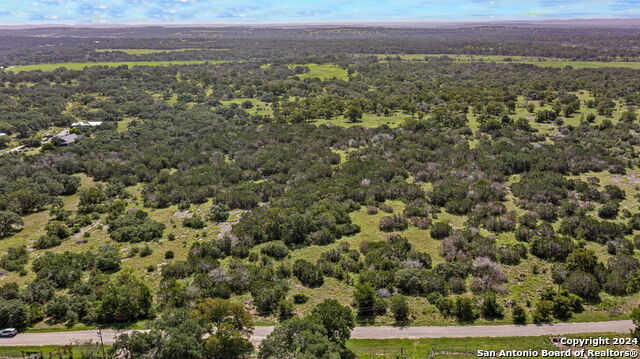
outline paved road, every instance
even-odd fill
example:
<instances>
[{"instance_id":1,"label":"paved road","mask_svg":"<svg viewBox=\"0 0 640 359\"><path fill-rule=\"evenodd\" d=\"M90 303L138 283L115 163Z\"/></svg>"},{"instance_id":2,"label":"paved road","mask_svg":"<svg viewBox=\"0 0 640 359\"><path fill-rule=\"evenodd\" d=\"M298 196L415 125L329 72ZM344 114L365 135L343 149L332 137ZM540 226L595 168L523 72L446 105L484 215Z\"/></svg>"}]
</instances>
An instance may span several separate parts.
<instances>
[{"instance_id":1,"label":"paved road","mask_svg":"<svg viewBox=\"0 0 640 359\"><path fill-rule=\"evenodd\" d=\"M359 339L423 338L483 337L534 336L545 335L610 332L627 333L634 327L632 321L628 320L615 321L582 323L566 323L539 325L506 325L484 326L423 326L401 327L378 326L374 327L356 327L352 333L352 338ZM76 341L99 340L96 329L87 331L78 331L43 333L27 333L19 334L13 338L0 338L0 346L49 345L62 345L71 343ZM275 327L269 326L261 326L255 328L251 341L256 344L263 340ZM116 330L102 330L104 344L109 344L113 343L117 335L132 331Z\"/></svg>"}]
</instances>

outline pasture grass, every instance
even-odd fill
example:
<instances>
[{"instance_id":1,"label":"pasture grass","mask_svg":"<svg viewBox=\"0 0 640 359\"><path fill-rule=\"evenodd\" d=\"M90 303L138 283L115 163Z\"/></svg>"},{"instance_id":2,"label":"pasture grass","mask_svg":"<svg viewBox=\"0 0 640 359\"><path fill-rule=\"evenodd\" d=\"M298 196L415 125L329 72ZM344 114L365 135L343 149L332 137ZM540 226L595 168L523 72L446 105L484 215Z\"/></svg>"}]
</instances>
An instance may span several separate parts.
<instances>
[{"instance_id":1,"label":"pasture grass","mask_svg":"<svg viewBox=\"0 0 640 359\"><path fill-rule=\"evenodd\" d=\"M387 116L367 113L364 113L362 118L356 122L352 122L348 120L341 115L328 120L322 119L318 119L313 122L317 125L328 124L344 127L349 127L358 126L370 128L376 128L385 125L391 128L395 128L403 124L406 120L411 118L411 116L398 113Z\"/></svg>"},{"instance_id":2,"label":"pasture grass","mask_svg":"<svg viewBox=\"0 0 640 359\"><path fill-rule=\"evenodd\" d=\"M335 64L304 64L302 65L296 64L292 65L289 65L289 68L294 68L298 66L305 66L309 68L309 72L303 74L295 75L301 79L312 78L317 78L321 80L327 80L333 78L340 80L347 81L348 79L348 75L347 70L344 69Z\"/></svg>"},{"instance_id":3,"label":"pasture grass","mask_svg":"<svg viewBox=\"0 0 640 359\"><path fill-rule=\"evenodd\" d=\"M487 62L510 64L528 64L543 67L563 68L569 66L575 69L596 68L603 68L612 67L619 68L640 69L640 62L632 62L612 61L608 62L602 61L571 61L566 59L545 57L527 56L482 55L450 54L376 54L377 57L384 61L393 61L399 59L403 61L425 61L432 59L446 56L452 59L454 63Z\"/></svg>"},{"instance_id":4,"label":"pasture grass","mask_svg":"<svg viewBox=\"0 0 640 359\"><path fill-rule=\"evenodd\" d=\"M545 335L541 336L519 337L487 337L465 338L432 338L410 339L348 339L346 346L354 352L359 359L367 359L401 358L406 359L445 358L477 358L477 350L493 351L508 350L555 350L568 349L568 347L559 348L552 343L552 335ZM562 335L567 338L588 338L592 337L613 338L628 337L628 334L612 333L592 333L588 334L576 334ZM621 346L605 345L597 348L588 346L587 349L595 349L600 350L625 348ZM575 346L575 350L580 348Z\"/></svg>"},{"instance_id":5,"label":"pasture grass","mask_svg":"<svg viewBox=\"0 0 640 359\"><path fill-rule=\"evenodd\" d=\"M273 111L269 103L267 103L255 98L234 98L234 99L222 101L220 102L224 105L228 105L232 103L236 103L240 105L246 101L251 102L253 106L249 109L245 109L246 112L252 115L257 115L272 116Z\"/></svg>"}]
</instances>

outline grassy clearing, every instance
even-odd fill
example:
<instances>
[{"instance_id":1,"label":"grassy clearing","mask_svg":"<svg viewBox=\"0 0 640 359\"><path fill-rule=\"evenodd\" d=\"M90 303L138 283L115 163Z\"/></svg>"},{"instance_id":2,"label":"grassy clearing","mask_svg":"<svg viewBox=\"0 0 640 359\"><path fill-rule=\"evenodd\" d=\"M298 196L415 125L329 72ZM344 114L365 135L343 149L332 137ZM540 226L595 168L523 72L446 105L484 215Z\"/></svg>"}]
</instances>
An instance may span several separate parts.
<instances>
[{"instance_id":1,"label":"grassy clearing","mask_svg":"<svg viewBox=\"0 0 640 359\"><path fill-rule=\"evenodd\" d=\"M264 102L258 99L252 98L235 98L233 99L224 101L220 101L225 105L228 105L232 103L236 103L242 105L246 101L252 102L253 107L244 110L253 115L257 115L272 116L273 111L269 103Z\"/></svg>"},{"instance_id":2,"label":"grassy clearing","mask_svg":"<svg viewBox=\"0 0 640 359\"><path fill-rule=\"evenodd\" d=\"M69 70L81 70L88 67L99 66L116 67L125 65L129 67L142 66L160 66L183 65L189 65L209 63L211 64L224 63L229 61L205 60L186 60L184 61L132 61L110 62L97 62L67 63L53 63L29 65L13 66L8 68L7 71L15 72L32 71L40 70L41 71L52 71L59 68L65 68Z\"/></svg>"},{"instance_id":3,"label":"grassy clearing","mask_svg":"<svg viewBox=\"0 0 640 359\"><path fill-rule=\"evenodd\" d=\"M359 359L398 358L402 353L406 359L424 359L429 357L430 352L434 358L477 358L476 351L481 350L493 351L508 350L554 350L569 349L565 347L556 347L551 340L552 336L547 335L543 336L519 337L505 337L495 338L491 337L467 338L384 339L352 339L347 342L347 347L353 351ZM578 338L601 337L605 338L628 337L618 333L596 333L594 334L574 334L562 336L569 338ZM597 347L597 350L613 349L621 349L625 347L609 345ZM586 349L596 349L591 346ZM574 346L574 350L581 349Z\"/></svg>"},{"instance_id":4,"label":"grassy clearing","mask_svg":"<svg viewBox=\"0 0 640 359\"><path fill-rule=\"evenodd\" d=\"M335 117L330 120L319 119L314 122L317 125L326 124L330 124L343 127L347 127L360 126L370 128L376 128L385 125L391 128L397 127L404 123L406 120L411 118L411 116L398 113L388 116L365 113L360 121L356 122L351 122L342 116Z\"/></svg>"},{"instance_id":5,"label":"grassy clearing","mask_svg":"<svg viewBox=\"0 0 640 359\"><path fill-rule=\"evenodd\" d=\"M348 74L346 70L334 64L306 64L302 65L289 65L289 68L294 68L298 66L305 66L309 68L309 72L304 74L297 75L300 79L313 78L317 78L321 80L325 80L333 78L340 80L347 81L348 79Z\"/></svg>"},{"instance_id":6,"label":"grassy clearing","mask_svg":"<svg viewBox=\"0 0 640 359\"><path fill-rule=\"evenodd\" d=\"M576 69L589 68L599 68L612 67L621 68L640 69L640 62L614 62L592 61L570 61L566 59L529 56L514 56L492 55L469 55L447 54L378 54L374 55L386 61L391 61L399 59L405 61L423 61L434 58L446 56L452 59L456 63L483 62L508 63L521 64L528 64L543 67L563 68L567 66L570 66Z\"/></svg>"}]
</instances>

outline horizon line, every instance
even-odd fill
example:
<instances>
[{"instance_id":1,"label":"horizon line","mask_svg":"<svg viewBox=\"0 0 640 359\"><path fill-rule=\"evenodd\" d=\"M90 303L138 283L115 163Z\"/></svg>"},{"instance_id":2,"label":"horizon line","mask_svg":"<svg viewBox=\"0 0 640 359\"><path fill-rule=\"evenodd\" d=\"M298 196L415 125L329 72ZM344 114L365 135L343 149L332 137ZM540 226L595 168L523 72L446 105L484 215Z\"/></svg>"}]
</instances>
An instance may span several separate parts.
<instances>
[{"instance_id":1,"label":"horizon line","mask_svg":"<svg viewBox=\"0 0 640 359\"><path fill-rule=\"evenodd\" d=\"M81 28L85 27L96 28L119 27L222 27L227 26L236 27L259 26L359 26L376 27L411 25L445 25L508 24L564 23L569 22L606 22L635 23L640 27L640 16L638 17L614 18L574 18L534 19L530 20L522 19L502 19L498 20L494 19L466 20L426 20L422 21L414 20L382 21L331 21L297 22L276 21L264 22L226 22L204 23L191 22L179 23L172 22L144 23L52 23L40 24L36 23L14 24L4 24L0 23L0 27L5 28L49 28L58 27Z\"/></svg>"}]
</instances>

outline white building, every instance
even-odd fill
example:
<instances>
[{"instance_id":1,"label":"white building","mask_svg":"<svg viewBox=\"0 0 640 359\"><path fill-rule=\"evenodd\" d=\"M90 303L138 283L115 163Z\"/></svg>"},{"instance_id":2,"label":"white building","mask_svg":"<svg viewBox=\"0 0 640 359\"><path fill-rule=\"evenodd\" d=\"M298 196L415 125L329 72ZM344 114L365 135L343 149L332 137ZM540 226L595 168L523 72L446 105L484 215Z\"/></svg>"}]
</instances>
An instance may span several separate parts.
<instances>
[{"instance_id":1,"label":"white building","mask_svg":"<svg viewBox=\"0 0 640 359\"><path fill-rule=\"evenodd\" d=\"M95 127L99 126L103 123L100 121L89 121L85 122L76 122L72 123L71 127L84 127L86 126Z\"/></svg>"}]
</instances>

